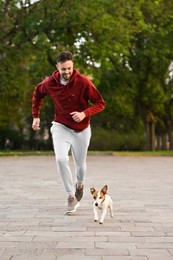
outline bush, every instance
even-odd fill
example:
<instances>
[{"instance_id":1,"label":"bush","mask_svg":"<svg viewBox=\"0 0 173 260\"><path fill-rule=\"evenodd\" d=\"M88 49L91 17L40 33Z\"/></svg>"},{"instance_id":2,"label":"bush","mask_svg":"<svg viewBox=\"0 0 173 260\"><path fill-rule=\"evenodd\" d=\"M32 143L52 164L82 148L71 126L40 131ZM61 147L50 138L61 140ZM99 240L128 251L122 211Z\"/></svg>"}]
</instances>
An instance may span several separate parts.
<instances>
[{"instance_id":1,"label":"bush","mask_svg":"<svg viewBox=\"0 0 173 260\"><path fill-rule=\"evenodd\" d=\"M101 128L95 128L97 129L92 129L92 134L91 141L89 149L92 150L119 150L124 151L128 150L135 151L140 150L144 150L146 140L145 139L145 134L141 130L133 131L127 133L121 132L122 133L115 131L117 130L108 130Z\"/></svg>"},{"instance_id":2,"label":"bush","mask_svg":"<svg viewBox=\"0 0 173 260\"><path fill-rule=\"evenodd\" d=\"M14 149L12 150L19 149L20 149L25 141L25 138L21 131L15 129L5 128L0 128L0 149L4 149L9 150Z\"/></svg>"}]
</instances>

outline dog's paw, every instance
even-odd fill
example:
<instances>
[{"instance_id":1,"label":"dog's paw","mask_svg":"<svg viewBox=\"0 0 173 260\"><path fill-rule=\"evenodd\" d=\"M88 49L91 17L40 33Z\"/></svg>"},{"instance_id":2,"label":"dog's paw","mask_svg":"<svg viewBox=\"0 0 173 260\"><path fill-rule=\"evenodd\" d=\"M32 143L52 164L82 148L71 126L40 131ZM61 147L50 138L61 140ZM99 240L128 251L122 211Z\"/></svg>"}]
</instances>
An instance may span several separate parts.
<instances>
[{"instance_id":1,"label":"dog's paw","mask_svg":"<svg viewBox=\"0 0 173 260\"><path fill-rule=\"evenodd\" d=\"M100 222L98 223L102 225L103 223L104 222Z\"/></svg>"},{"instance_id":2,"label":"dog's paw","mask_svg":"<svg viewBox=\"0 0 173 260\"><path fill-rule=\"evenodd\" d=\"M94 222L97 222L99 220L95 219Z\"/></svg>"}]
</instances>

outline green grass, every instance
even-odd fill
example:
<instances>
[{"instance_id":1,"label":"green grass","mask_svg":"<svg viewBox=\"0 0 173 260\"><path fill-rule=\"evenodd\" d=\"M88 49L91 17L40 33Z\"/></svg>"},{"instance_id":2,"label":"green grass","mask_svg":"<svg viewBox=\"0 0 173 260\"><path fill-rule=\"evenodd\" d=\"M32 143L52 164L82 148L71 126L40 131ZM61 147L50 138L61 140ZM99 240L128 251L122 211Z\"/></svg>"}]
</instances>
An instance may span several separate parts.
<instances>
[{"instance_id":1,"label":"green grass","mask_svg":"<svg viewBox=\"0 0 173 260\"><path fill-rule=\"evenodd\" d=\"M36 155L52 155L54 154L53 151L25 151L19 150L9 151L1 150L0 152L0 156L21 156Z\"/></svg>"},{"instance_id":2,"label":"green grass","mask_svg":"<svg viewBox=\"0 0 173 260\"><path fill-rule=\"evenodd\" d=\"M122 151L113 152L113 155L122 155L122 156L124 155L129 156L127 155L132 156L173 156L173 150L169 151L124 151L120 152Z\"/></svg>"},{"instance_id":3,"label":"green grass","mask_svg":"<svg viewBox=\"0 0 173 260\"><path fill-rule=\"evenodd\" d=\"M173 150L169 151L93 151L89 150L88 153L88 155L105 155L122 156L173 156ZM0 152L0 156L22 156L37 155L35 156L44 155L54 155L54 152L52 151L20 151L14 150L16 151L11 151L1 150Z\"/></svg>"}]
</instances>

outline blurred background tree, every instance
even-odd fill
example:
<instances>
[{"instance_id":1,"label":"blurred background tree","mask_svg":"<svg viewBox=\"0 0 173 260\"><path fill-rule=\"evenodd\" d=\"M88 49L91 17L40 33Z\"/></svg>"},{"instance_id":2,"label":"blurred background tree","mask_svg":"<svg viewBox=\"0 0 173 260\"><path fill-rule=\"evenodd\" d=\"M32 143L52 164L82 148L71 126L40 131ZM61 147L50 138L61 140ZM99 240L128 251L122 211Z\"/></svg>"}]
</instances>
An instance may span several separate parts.
<instances>
[{"instance_id":1,"label":"blurred background tree","mask_svg":"<svg viewBox=\"0 0 173 260\"><path fill-rule=\"evenodd\" d=\"M75 67L82 73L90 77L106 100L107 106L103 112L92 118L93 136L91 142L90 149L110 150L138 150L173 149L173 36L173 0L155 0L87 0L83 1L77 0L41 0L37 1L27 0L0 0L0 7L0 79L0 149L51 149L52 145L49 130L53 116L53 104L49 98L45 98L41 113L41 131L36 133L31 128L32 119L31 114L31 102L34 86L55 70L55 60L57 53L65 49L73 52L75 56Z\"/></svg>"}]
</instances>

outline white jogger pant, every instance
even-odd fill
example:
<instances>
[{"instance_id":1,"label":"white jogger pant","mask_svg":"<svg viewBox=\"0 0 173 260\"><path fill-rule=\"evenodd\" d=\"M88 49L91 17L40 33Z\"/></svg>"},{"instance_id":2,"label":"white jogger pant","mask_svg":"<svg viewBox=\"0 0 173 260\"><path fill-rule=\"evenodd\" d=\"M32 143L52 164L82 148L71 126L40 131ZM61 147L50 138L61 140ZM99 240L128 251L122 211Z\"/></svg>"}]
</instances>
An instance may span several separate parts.
<instances>
[{"instance_id":1,"label":"white jogger pant","mask_svg":"<svg viewBox=\"0 0 173 260\"><path fill-rule=\"evenodd\" d=\"M58 171L60 175L63 184L68 195L75 195L75 184L83 184L85 179L86 169L86 160L88 147L90 142L91 135L91 131L90 124L87 128L80 132L77 132L67 127L62 124L56 122L52 122L51 132L52 134L53 143L56 161ZM69 164L69 154L70 148L75 167L76 179L74 183L73 179L72 174Z\"/></svg>"}]
</instances>

